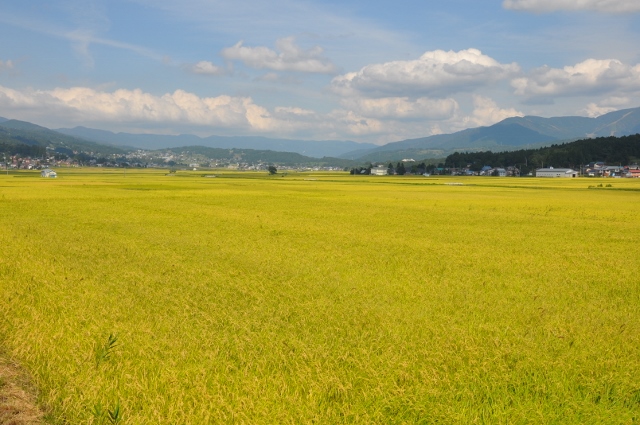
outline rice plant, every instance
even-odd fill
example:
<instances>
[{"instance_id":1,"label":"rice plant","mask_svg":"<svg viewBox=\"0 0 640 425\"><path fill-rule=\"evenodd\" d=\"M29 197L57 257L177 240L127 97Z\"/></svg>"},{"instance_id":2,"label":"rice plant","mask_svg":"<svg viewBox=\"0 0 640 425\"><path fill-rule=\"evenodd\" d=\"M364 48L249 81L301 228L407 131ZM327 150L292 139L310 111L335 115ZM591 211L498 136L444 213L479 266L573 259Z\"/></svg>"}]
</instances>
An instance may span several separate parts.
<instances>
[{"instance_id":1,"label":"rice plant","mask_svg":"<svg viewBox=\"0 0 640 425\"><path fill-rule=\"evenodd\" d=\"M186 173L170 178L157 170L122 171L78 169L53 182L0 176L2 231L0 235L0 340L8 353L31 373L42 403L50 408L53 423L205 424L210 423L632 423L637 420L640 367L640 246L636 241L640 225L640 181L619 179L607 190L589 190L584 178L564 181L550 179L394 178L300 173L272 179L260 174L219 172L214 180Z\"/></svg>"}]
</instances>

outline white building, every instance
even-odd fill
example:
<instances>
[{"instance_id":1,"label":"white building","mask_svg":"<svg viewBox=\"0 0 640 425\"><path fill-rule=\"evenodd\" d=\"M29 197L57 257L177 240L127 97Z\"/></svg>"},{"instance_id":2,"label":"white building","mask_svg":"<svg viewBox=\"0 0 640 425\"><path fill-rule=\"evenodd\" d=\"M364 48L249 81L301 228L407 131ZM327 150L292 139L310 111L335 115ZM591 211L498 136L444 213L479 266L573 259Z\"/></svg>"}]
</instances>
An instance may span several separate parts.
<instances>
[{"instance_id":1,"label":"white building","mask_svg":"<svg viewBox=\"0 0 640 425\"><path fill-rule=\"evenodd\" d=\"M379 167L372 168L371 171L371 175L377 175L379 176L388 175L388 168L387 168L383 166L377 166Z\"/></svg>"},{"instance_id":2,"label":"white building","mask_svg":"<svg viewBox=\"0 0 640 425\"><path fill-rule=\"evenodd\" d=\"M41 177L50 178L57 178L57 173L53 170L48 168L41 170Z\"/></svg>"},{"instance_id":3,"label":"white building","mask_svg":"<svg viewBox=\"0 0 640 425\"><path fill-rule=\"evenodd\" d=\"M542 168L536 170L536 177L561 178L574 178L578 176L578 172L572 169L564 168L555 168L551 167L549 168Z\"/></svg>"}]
</instances>

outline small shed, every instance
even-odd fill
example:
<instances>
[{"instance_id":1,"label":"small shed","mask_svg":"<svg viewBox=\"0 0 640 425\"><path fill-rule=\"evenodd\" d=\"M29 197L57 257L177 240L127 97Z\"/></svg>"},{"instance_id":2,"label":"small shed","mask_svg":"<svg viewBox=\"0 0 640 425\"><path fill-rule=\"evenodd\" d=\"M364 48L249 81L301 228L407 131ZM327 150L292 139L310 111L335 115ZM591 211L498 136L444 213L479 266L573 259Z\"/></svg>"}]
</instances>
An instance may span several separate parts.
<instances>
[{"instance_id":1,"label":"small shed","mask_svg":"<svg viewBox=\"0 0 640 425\"><path fill-rule=\"evenodd\" d=\"M57 173L53 170L48 168L41 170L41 177L48 178L57 178Z\"/></svg>"}]
</instances>

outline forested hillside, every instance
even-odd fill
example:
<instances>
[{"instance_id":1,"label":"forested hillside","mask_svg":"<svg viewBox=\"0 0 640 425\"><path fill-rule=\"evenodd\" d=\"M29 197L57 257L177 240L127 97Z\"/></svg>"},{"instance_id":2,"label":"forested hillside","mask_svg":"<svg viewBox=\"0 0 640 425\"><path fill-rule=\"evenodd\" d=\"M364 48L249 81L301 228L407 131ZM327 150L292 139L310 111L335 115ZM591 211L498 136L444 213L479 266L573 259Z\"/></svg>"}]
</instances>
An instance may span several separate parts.
<instances>
[{"instance_id":1,"label":"forested hillside","mask_svg":"<svg viewBox=\"0 0 640 425\"><path fill-rule=\"evenodd\" d=\"M64 149L72 151L92 152L98 154L123 154L127 150L111 146L104 145L59 133L50 129L27 122L16 120L6 120L0 124L0 142L3 152L23 154L33 156L41 156L44 149L48 147L52 149ZM33 146L31 151L25 146Z\"/></svg>"},{"instance_id":2,"label":"forested hillside","mask_svg":"<svg viewBox=\"0 0 640 425\"><path fill-rule=\"evenodd\" d=\"M457 153L452 154L447 157L445 163L446 167L463 167L471 163L471 169L476 171L487 165L495 167L517 166L523 172L527 172L536 168L551 166L556 167L564 167L578 169L581 165L600 161L613 165L620 164L625 165L640 162L640 134L620 137L605 137L581 140L569 143L536 149L529 149L514 151L499 152L495 153L490 151Z\"/></svg>"}]
</instances>

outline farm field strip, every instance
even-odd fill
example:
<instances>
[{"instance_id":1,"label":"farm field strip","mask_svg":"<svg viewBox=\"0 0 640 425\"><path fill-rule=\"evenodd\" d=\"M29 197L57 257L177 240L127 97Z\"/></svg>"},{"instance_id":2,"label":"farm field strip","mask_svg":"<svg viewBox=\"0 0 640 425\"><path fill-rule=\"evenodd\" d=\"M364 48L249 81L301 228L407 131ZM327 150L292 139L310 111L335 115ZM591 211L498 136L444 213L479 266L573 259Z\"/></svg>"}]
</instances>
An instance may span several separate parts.
<instances>
[{"instance_id":1,"label":"farm field strip","mask_svg":"<svg viewBox=\"0 0 640 425\"><path fill-rule=\"evenodd\" d=\"M284 177L244 173L179 173L170 177L159 171L81 170L61 172L56 180L0 175L0 295L0 345L31 374L51 423L107 423L109 410L121 409L123 424L273 423L633 423L640 408L640 248L637 242L640 219L640 182L629 179L548 179L412 177L403 178L291 173ZM118 339L110 349L110 334ZM600 183L613 187L587 188Z\"/></svg>"}]
</instances>

